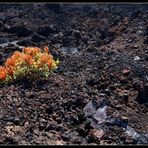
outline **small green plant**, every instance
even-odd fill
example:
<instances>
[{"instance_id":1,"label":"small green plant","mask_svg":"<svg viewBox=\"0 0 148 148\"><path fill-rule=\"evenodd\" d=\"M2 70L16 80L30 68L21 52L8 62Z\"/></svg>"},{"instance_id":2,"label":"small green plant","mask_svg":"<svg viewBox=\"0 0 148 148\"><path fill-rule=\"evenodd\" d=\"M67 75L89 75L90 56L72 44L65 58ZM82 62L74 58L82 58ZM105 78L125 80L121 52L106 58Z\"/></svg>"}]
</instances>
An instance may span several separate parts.
<instances>
[{"instance_id":1,"label":"small green plant","mask_svg":"<svg viewBox=\"0 0 148 148\"><path fill-rule=\"evenodd\" d=\"M59 64L59 60L55 61L53 58L53 57L49 52L49 50L47 46L45 46L44 49L43 53L40 48L36 47L27 47L22 50L22 52L16 51L15 51L11 57L7 59L4 66L0 66L0 82L5 83L12 81L19 78L27 76L31 77L40 76L44 76L48 77L51 72L56 69L58 64Z\"/></svg>"}]
</instances>

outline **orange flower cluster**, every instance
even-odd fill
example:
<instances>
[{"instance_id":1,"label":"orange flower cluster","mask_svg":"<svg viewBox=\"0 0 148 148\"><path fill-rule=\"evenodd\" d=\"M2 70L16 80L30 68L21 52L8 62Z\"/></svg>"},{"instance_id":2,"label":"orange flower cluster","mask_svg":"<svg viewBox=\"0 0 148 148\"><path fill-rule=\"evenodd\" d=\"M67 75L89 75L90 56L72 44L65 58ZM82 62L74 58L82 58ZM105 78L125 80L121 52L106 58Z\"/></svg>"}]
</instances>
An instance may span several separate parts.
<instances>
[{"instance_id":1,"label":"orange flower cluster","mask_svg":"<svg viewBox=\"0 0 148 148\"><path fill-rule=\"evenodd\" d=\"M48 76L49 72L57 68L57 66L59 63L59 61L55 61L54 62L53 57L49 52L49 50L47 46L44 47L44 52L42 52L40 48L36 47L30 47L24 48L22 52L16 51L14 53L11 57L7 59L4 66L0 66L0 81L6 81L13 80L24 75L38 73Z\"/></svg>"},{"instance_id":2,"label":"orange flower cluster","mask_svg":"<svg viewBox=\"0 0 148 148\"><path fill-rule=\"evenodd\" d=\"M5 80L7 73L6 69L4 67L0 66L0 80Z\"/></svg>"}]
</instances>

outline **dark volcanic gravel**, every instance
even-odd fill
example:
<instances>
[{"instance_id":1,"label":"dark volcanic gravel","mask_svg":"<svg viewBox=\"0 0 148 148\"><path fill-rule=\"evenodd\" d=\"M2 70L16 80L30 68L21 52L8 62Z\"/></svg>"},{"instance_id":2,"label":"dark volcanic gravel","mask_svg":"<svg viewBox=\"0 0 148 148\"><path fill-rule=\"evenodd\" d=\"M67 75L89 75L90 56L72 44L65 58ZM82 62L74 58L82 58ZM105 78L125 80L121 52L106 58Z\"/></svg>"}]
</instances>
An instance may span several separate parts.
<instances>
[{"instance_id":1,"label":"dark volcanic gravel","mask_svg":"<svg viewBox=\"0 0 148 148\"><path fill-rule=\"evenodd\" d=\"M52 4L36 3L34 4L0 4L0 63L2 66L8 56L9 57L16 49L21 51L23 47L32 46L44 47L46 45L50 47L50 52L55 58L60 60L60 64L57 70L47 78L42 78L34 81L27 79L22 79L8 85L0 85L0 145L14 144L21 145L62 145L75 144L80 145L133 144L148 144L148 44L147 40L148 30L148 8L148 4L126 4L122 5L112 4Z\"/></svg>"}]
</instances>

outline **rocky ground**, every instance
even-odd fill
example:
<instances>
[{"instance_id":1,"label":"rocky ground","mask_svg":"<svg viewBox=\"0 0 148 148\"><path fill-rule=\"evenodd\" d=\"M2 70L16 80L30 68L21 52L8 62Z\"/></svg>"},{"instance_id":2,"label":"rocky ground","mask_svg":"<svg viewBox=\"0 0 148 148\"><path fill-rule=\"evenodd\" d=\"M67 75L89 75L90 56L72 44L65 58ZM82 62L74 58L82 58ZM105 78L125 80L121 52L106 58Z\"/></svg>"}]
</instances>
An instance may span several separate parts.
<instances>
[{"instance_id":1,"label":"rocky ground","mask_svg":"<svg viewBox=\"0 0 148 148\"><path fill-rule=\"evenodd\" d=\"M14 144L21 145L35 145L39 144L46 145L67 145L71 144L90 145L108 144L112 145L119 144L148 144L148 37L147 39L148 31L148 4L129 4L125 5L109 4L60 4L55 5L40 3L34 4L0 4L0 65L3 65L6 59L15 51L27 46L33 46L44 47L46 44L55 58L60 60L59 68L48 78L41 78L35 81L23 79L8 85L0 85L0 145Z\"/></svg>"}]
</instances>

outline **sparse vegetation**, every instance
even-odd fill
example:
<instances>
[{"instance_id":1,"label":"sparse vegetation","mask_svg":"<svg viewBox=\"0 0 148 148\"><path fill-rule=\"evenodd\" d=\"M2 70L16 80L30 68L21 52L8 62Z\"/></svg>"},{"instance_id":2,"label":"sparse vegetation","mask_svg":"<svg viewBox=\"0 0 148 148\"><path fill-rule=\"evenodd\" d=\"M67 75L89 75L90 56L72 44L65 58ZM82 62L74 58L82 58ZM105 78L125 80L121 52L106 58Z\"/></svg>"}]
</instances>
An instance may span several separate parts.
<instances>
[{"instance_id":1,"label":"sparse vegetation","mask_svg":"<svg viewBox=\"0 0 148 148\"><path fill-rule=\"evenodd\" d=\"M19 78L26 76L32 77L45 76L47 77L52 71L56 69L59 63L58 59L57 61L54 60L52 55L49 52L49 50L47 46L45 46L44 49L43 53L40 48L36 47L27 47L22 50L22 52L16 51L15 51L11 57L7 59L4 66L0 66L0 82L5 83L7 83Z\"/></svg>"}]
</instances>

